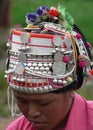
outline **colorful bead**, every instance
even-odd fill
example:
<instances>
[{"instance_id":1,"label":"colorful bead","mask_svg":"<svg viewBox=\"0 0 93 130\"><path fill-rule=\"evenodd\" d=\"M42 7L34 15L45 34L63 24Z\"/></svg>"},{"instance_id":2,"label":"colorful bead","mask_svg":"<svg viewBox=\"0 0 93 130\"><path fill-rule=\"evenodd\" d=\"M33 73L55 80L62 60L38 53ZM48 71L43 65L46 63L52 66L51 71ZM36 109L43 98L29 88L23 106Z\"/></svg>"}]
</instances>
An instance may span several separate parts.
<instances>
[{"instance_id":1,"label":"colorful bead","mask_svg":"<svg viewBox=\"0 0 93 130\"><path fill-rule=\"evenodd\" d=\"M78 40L81 39L81 34L77 33L79 34L76 34L76 37Z\"/></svg>"},{"instance_id":2,"label":"colorful bead","mask_svg":"<svg viewBox=\"0 0 93 130\"><path fill-rule=\"evenodd\" d=\"M86 77L87 73L85 72L83 72L82 76L85 77Z\"/></svg>"},{"instance_id":3,"label":"colorful bead","mask_svg":"<svg viewBox=\"0 0 93 130\"><path fill-rule=\"evenodd\" d=\"M79 55L79 66L80 68L84 68L86 65L87 60L86 59L84 55Z\"/></svg>"},{"instance_id":4,"label":"colorful bead","mask_svg":"<svg viewBox=\"0 0 93 130\"><path fill-rule=\"evenodd\" d=\"M74 80L70 77L68 77L67 80L68 83L70 83Z\"/></svg>"},{"instance_id":5,"label":"colorful bead","mask_svg":"<svg viewBox=\"0 0 93 130\"><path fill-rule=\"evenodd\" d=\"M91 48L91 45L88 41L87 44L88 48Z\"/></svg>"},{"instance_id":6,"label":"colorful bead","mask_svg":"<svg viewBox=\"0 0 93 130\"><path fill-rule=\"evenodd\" d=\"M91 75L93 75L93 70L90 70Z\"/></svg>"},{"instance_id":7,"label":"colorful bead","mask_svg":"<svg viewBox=\"0 0 93 130\"><path fill-rule=\"evenodd\" d=\"M66 54L63 58L63 60L66 64L67 63L69 62L69 58Z\"/></svg>"}]
</instances>

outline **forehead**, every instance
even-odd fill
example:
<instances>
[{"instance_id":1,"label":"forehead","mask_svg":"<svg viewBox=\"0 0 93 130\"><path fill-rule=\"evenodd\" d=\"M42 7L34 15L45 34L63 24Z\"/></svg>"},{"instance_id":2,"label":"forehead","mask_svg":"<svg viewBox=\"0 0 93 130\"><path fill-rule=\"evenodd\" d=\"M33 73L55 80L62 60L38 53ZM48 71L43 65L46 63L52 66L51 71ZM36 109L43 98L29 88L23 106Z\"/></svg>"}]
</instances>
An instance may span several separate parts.
<instances>
[{"instance_id":1,"label":"forehead","mask_svg":"<svg viewBox=\"0 0 93 130\"><path fill-rule=\"evenodd\" d=\"M43 94L45 93L41 94L27 94L21 93L14 91L13 92L15 97L19 98L28 99L38 100L49 99L53 99L59 96L57 96L58 94L51 93L47 93Z\"/></svg>"}]
</instances>

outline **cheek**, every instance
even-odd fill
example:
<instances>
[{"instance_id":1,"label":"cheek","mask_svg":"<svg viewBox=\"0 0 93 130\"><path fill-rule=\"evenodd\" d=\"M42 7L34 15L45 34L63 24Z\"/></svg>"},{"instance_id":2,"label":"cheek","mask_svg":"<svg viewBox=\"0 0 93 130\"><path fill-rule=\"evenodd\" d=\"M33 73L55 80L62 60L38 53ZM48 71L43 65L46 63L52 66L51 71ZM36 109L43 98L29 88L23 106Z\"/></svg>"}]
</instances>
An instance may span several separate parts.
<instances>
[{"instance_id":1,"label":"cheek","mask_svg":"<svg viewBox=\"0 0 93 130\"><path fill-rule=\"evenodd\" d=\"M52 105L52 106L47 109L45 109L45 112L47 113L45 113L48 121L52 126L55 125L56 125L61 121L63 120L67 113L68 112L67 107L68 107L66 103L64 102L57 103L56 101L56 103Z\"/></svg>"},{"instance_id":2,"label":"cheek","mask_svg":"<svg viewBox=\"0 0 93 130\"><path fill-rule=\"evenodd\" d=\"M50 122L53 121L58 118L62 118L64 115L65 110L64 105L62 105L58 103L53 103L55 104L51 104L53 105L49 107L45 109L44 109L43 113L44 113L48 120L50 120Z\"/></svg>"},{"instance_id":3,"label":"cheek","mask_svg":"<svg viewBox=\"0 0 93 130\"><path fill-rule=\"evenodd\" d=\"M20 110L24 115L28 114L29 109L28 108L28 104L23 104L19 102L17 102L17 104Z\"/></svg>"}]
</instances>

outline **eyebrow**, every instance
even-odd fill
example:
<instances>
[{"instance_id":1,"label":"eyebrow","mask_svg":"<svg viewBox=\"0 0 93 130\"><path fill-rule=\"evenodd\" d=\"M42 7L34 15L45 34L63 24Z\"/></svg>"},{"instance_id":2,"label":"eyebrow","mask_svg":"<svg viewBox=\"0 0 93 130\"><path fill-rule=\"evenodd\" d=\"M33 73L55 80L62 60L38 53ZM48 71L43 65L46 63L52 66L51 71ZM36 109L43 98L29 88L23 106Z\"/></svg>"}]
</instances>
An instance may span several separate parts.
<instances>
[{"instance_id":1,"label":"eyebrow","mask_svg":"<svg viewBox=\"0 0 93 130\"><path fill-rule=\"evenodd\" d=\"M37 99L31 99L34 101L43 101L44 99L44 101L49 99L41 97L40 97ZM19 99L20 100L28 100L24 98L14 94L15 98Z\"/></svg>"}]
</instances>

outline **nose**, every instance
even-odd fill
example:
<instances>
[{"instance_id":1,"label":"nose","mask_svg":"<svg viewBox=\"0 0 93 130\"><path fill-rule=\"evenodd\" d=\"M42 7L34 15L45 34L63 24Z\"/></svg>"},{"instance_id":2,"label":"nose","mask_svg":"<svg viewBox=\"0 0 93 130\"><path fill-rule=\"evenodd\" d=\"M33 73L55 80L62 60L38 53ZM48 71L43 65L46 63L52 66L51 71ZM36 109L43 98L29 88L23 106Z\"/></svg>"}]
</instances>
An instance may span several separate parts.
<instances>
[{"instance_id":1,"label":"nose","mask_svg":"<svg viewBox=\"0 0 93 130\"><path fill-rule=\"evenodd\" d=\"M39 116L40 116L40 112L38 106L39 105L34 104L30 103L32 104L29 104L29 117L31 118L35 118Z\"/></svg>"}]
</instances>

